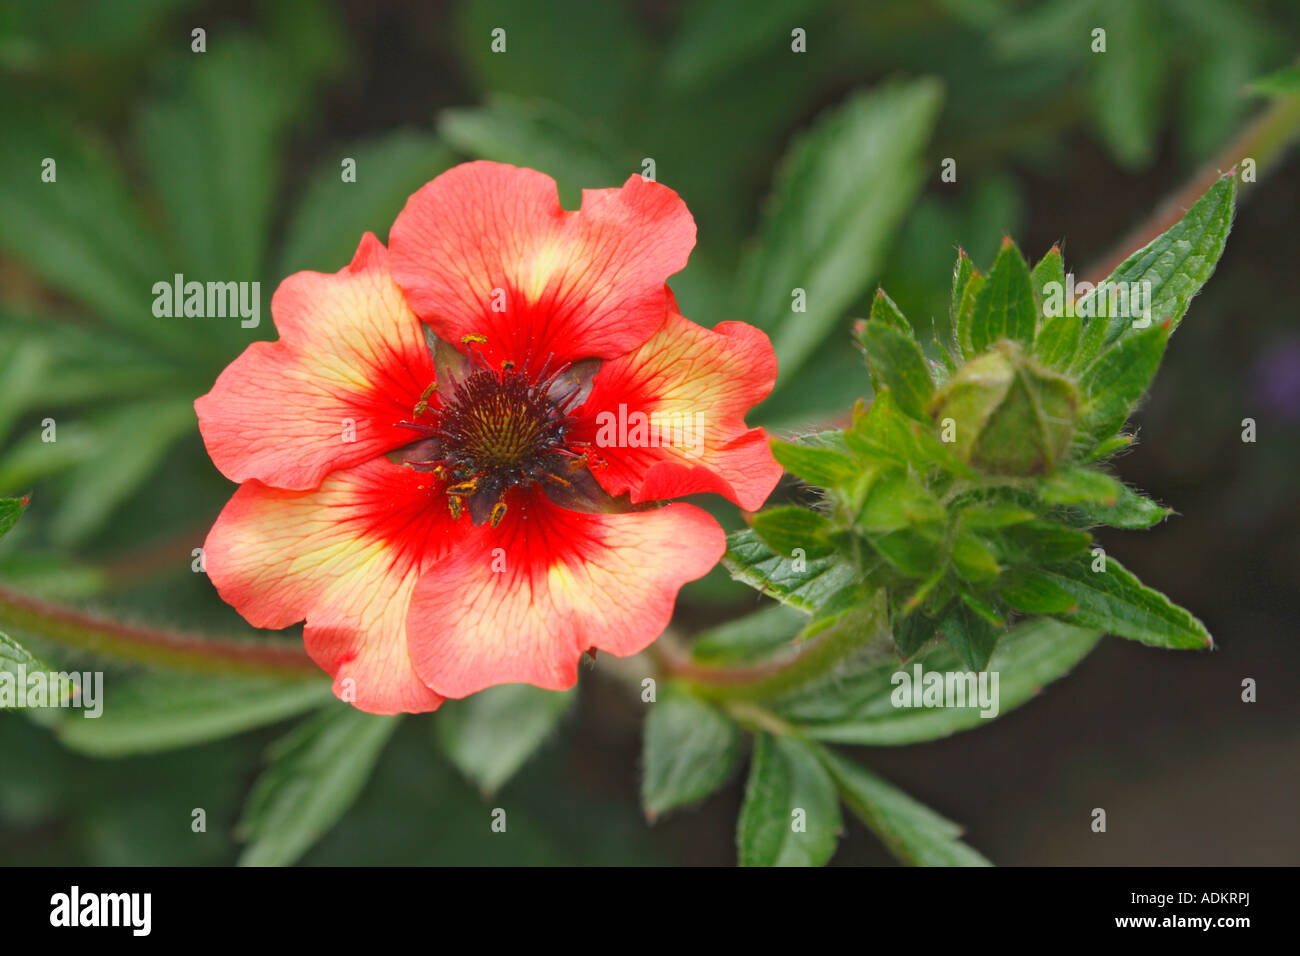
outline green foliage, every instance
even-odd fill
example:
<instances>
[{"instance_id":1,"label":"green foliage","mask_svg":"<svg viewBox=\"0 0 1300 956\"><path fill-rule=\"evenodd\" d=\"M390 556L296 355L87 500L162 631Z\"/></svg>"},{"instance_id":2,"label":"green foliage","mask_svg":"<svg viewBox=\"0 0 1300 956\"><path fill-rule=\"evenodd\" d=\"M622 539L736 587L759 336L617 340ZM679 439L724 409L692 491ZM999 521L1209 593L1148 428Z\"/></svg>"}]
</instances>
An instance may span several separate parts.
<instances>
[{"instance_id":1,"label":"green foliage","mask_svg":"<svg viewBox=\"0 0 1300 956\"><path fill-rule=\"evenodd\" d=\"M737 833L740 866L821 866L833 855L842 823L835 784L812 746L794 737L772 735L759 732L755 737L754 751Z\"/></svg>"},{"instance_id":2,"label":"green foliage","mask_svg":"<svg viewBox=\"0 0 1300 956\"><path fill-rule=\"evenodd\" d=\"M343 815L363 790L379 757L402 718L367 714L334 702L276 743L269 753L270 764L253 787L238 828L248 844L238 863L245 866L275 866L291 864Z\"/></svg>"},{"instance_id":3,"label":"green foliage","mask_svg":"<svg viewBox=\"0 0 1300 956\"><path fill-rule=\"evenodd\" d=\"M648 818L653 820L670 810L703 800L728 781L737 767L742 741L741 729L723 713L710 705L687 695L674 693L652 704L645 731L642 804Z\"/></svg>"},{"instance_id":4,"label":"green foliage","mask_svg":"<svg viewBox=\"0 0 1300 956\"><path fill-rule=\"evenodd\" d=\"M117 756L178 748L230 736L295 716L330 700L328 680L283 681L267 678L217 678L213 676L156 672L129 680L110 680L105 690L104 712L96 719L86 719L80 711L70 711L57 726L58 737L70 749L96 756Z\"/></svg>"},{"instance_id":5,"label":"green foliage","mask_svg":"<svg viewBox=\"0 0 1300 956\"><path fill-rule=\"evenodd\" d=\"M526 685L505 685L487 689L463 701L449 701L440 708L434 728L445 755L485 794L493 794L512 777L547 738L574 701L577 692L553 692Z\"/></svg>"}]
</instances>

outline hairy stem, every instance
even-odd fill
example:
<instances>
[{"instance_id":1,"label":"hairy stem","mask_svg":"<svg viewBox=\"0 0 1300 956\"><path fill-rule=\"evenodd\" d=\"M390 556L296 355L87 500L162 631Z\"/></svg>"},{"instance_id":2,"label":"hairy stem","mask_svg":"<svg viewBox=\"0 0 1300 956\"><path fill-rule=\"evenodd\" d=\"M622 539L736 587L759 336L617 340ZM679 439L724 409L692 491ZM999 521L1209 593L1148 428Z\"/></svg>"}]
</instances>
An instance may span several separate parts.
<instances>
[{"instance_id":1,"label":"hairy stem","mask_svg":"<svg viewBox=\"0 0 1300 956\"><path fill-rule=\"evenodd\" d=\"M244 640L222 639L193 634L131 626L103 617L40 601L0 587L0 623L54 643L138 663L213 674L261 675L297 679L320 677L320 670L307 655L300 644L275 643L254 639Z\"/></svg>"}]
</instances>

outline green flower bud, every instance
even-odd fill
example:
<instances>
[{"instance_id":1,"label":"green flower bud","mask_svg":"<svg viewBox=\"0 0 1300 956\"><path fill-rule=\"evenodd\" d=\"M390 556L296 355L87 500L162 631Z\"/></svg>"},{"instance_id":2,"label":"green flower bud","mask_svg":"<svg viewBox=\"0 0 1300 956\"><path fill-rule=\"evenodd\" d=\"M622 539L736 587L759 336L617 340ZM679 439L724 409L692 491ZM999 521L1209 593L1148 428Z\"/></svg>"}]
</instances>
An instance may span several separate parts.
<instances>
[{"instance_id":1,"label":"green flower bud","mask_svg":"<svg viewBox=\"0 0 1300 956\"><path fill-rule=\"evenodd\" d=\"M958 370L950 382L935 396L930 410L944 440L952 442L957 455L972 466L991 474L1027 476L1051 472L1061 461L1072 441L1080 401L1078 391L1070 380L1037 364L1014 341L1002 340Z\"/></svg>"}]
</instances>

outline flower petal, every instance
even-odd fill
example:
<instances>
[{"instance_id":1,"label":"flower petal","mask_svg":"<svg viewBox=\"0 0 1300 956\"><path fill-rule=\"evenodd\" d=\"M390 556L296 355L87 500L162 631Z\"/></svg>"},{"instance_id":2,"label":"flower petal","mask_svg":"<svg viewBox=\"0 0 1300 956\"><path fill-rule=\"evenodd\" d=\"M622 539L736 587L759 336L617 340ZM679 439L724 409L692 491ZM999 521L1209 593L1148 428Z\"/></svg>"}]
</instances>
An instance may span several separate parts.
<instances>
[{"instance_id":1,"label":"flower petal","mask_svg":"<svg viewBox=\"0 0 1300 956\"><path fill-rule=\"evenodd\" d=\"M434 368L421 326L389 274L385 248L372 234L365 234L351 264L337 274L301 272L284 279L272 299L272 313L281 338L275 342L255 342L219 376L211 392L195 401L200 429L214 463L226 477L239 483L253 478L276 487L299 490L315 488L330 470L349 467L412 442L412 433L394 424L410 417L422 391L434 380Z\"/></svg>"},{"instance_id":2,"label":"flower petal","mask_svg":"<svg viewBox=\"0 0 1300 956\"><path fill-rule=\"evenodd\" d=\"M605 465L591 469L601 486L614 495L630 492L633 503L704 492L720 493L747 510L758 510L779 481L783 470L772 456L764 429L746 427L743 415L770 393L776 378L776 358L766 334L742 322L722 322L711 331L690 321L673 310L662 328L637 350L601 365L585 405L576 414L582 422L574 437L594 444Z\"/></svg>"},{"instance_id":3,"label":"flower petal","mask_svg":"<svg viewBox=\"0 0 1300 956\"><path fill-rule=\"evenodd\" d=\"M448 547L450 516L430 489L432 477L378 458L352 469L331 473L316 490L292 491L272 488L253 480L242 485L222 512L205 542L205 567L219 594L256 627L281 628L305 619L305 642L309 655L335 678L334 693L371 713L433 711L443 700L418 678L407 653L406 629L411 595L420 573Z\"/></svg>"},{"instance_id":4,"label":"flower petal","mask_svg":"<svg viewBox=\"0 0 1300 956\"><path fill-rule=\"evenodd\" d=\"M621 657L640 652L667 627L680 586L709 572L725 551L725 534L713 518L695 506L678 503L657 510L616 514L588 514L564 510L535 493L523 510L513 509L497 530L485 526L474 545L460 548L422 577L414 590L409 623L411 657L422 680L444 696L458 698L496 684L520 682L557 690L574 685L581 653L593 647Z\"/></svg>"},{"instance_id":5,"label":"flower petal","mask_svg":"<svg viewBox=\"0 0 1300 956\"><path fill-rule=\"evenodd\" d=\"M683 201L671 189L633 174L620 189L584 190L580 211L562 210L554 180L540 172L483 161L463 164L442 174L411 196L390 232L392 270L415 310L443 339L460 347L465 334L486 334L485 356L491 361L542 362L552 353L557 361L617 356L639 345L662 324L668 300L664 280L684 267L695 240L695 224Z\"/></svg>"}]
</instances>

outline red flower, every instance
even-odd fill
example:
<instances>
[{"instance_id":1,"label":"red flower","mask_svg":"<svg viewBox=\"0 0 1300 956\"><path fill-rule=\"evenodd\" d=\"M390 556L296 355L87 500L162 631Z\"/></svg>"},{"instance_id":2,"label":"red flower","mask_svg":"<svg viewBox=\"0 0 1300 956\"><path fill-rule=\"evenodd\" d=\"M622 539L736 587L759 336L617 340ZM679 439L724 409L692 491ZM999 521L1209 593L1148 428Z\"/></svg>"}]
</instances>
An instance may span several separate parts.
<instances>
[{"instance_id":1,"label":"red flower","mask_svg":"<svg viewBox=\"0 0 1300 956\"><path fill-rule=\"evenodd\" d=\"M196 403L201 431L216 467L240 486L206 540L206 568L220 595L256 627L281 628L305 619L306 650L335 680L335 693L371 713L421 712L495 684L521 681L557 690L575 683L580 654L593 647L621 657L641 651L667 626L680 585L704 575L724 553L724 533L706 511L682 502L655 508L650 502L700 492L718 492L750 511L760 506L781 475L761 429L747 429L742 417L775 383L775 357L764 333L740 322L724 322L711 331L682 318L664 281L685 265L696 234L692 217L674 191L633 175L621 189L586 190L578 212L562 211L553 179L534 171L478 161L451 169L413 195L391 229L389 250L367 233L350 265L335 275L301 272L282 282L271 303L279 341L253 343Z\"/></svg>"}]
</instances>

